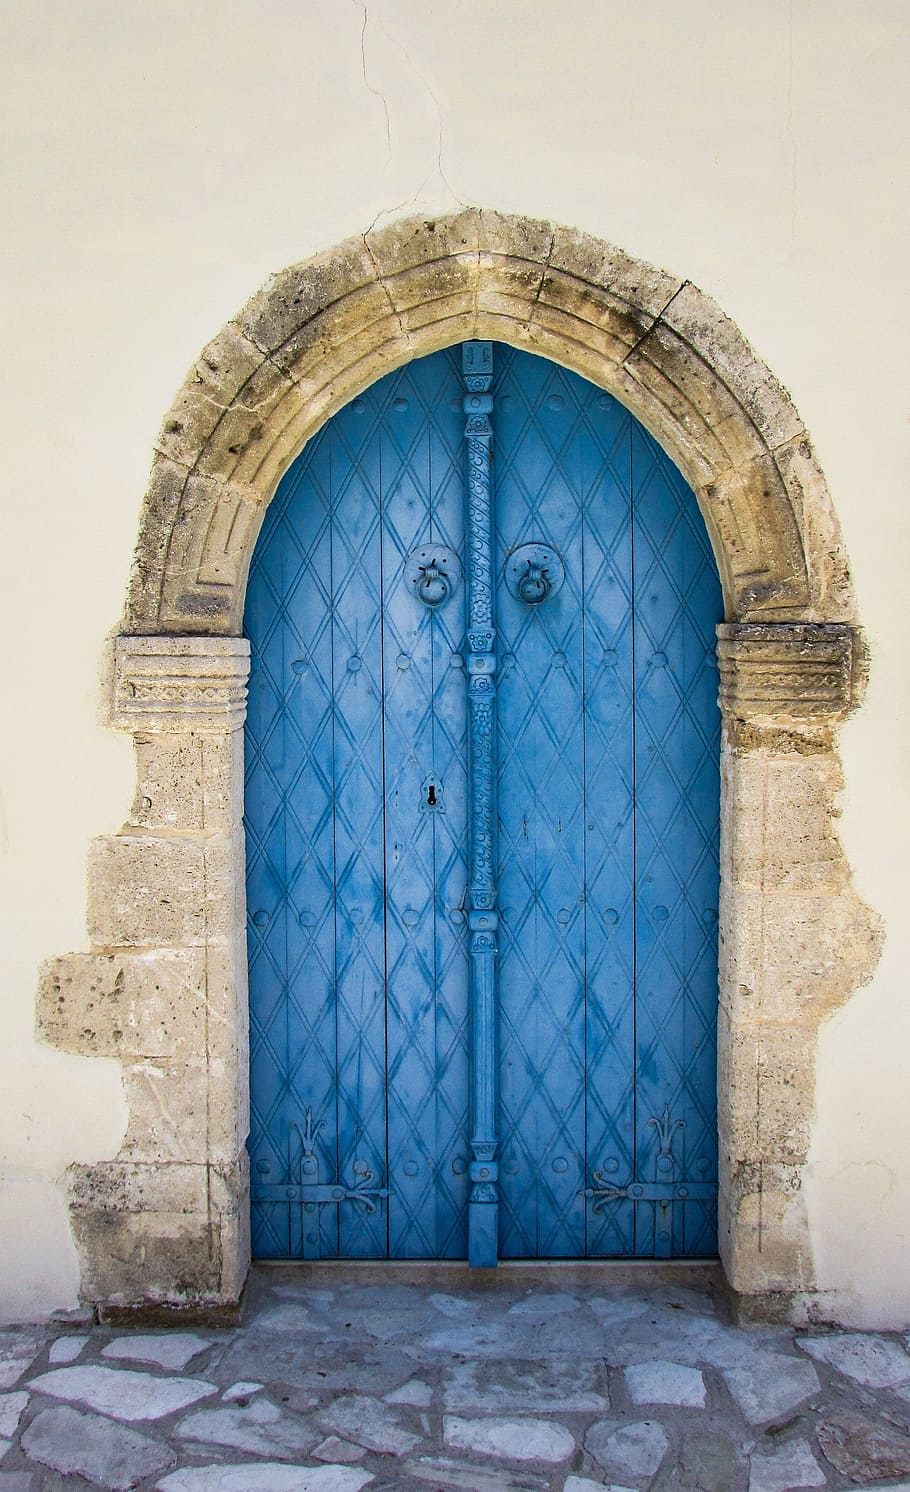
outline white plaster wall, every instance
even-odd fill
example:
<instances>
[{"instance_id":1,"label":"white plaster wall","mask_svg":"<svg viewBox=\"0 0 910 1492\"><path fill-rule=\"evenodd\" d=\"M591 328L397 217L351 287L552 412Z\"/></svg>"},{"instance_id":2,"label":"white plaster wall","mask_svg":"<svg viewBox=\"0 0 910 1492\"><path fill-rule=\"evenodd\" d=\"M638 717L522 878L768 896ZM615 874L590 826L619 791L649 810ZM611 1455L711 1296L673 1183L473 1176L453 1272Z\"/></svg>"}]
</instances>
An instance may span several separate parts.
<instances>
[{"instance_id":1,"label":"white plaster wall","mask_svg":"<svg viewBox=\"0 0 910 1492\"><path fill-rule=\"evenodd\" d=\"M65 1056L33 1042L33 1001L39 960L84 945L84 858L90 836L118 828L132 793L130 747L97 720L105 638L119 618L155 429L194 356L269 273L393 214L479 203L574 224L691 279L720 302L787 386L813 434L843 524L874 664L867 704L845 732L844 833L861 892L887 918L888 946L875 978L823 1031L808 1197L820 1281L845 1320L889 1325L910 1320L910 1139L905 1074L910 1028L906 847L910 839L908 719L906 324L906 77L910 14L903 0L565 0L365 0L137 0L29 0L0 14L0 107L3 111L3 471L0 573L6 724L0 735L0 988L5 1036L0 1059L0 1314L24 1317L74 1305L79 1282L59 1182L67 1163L115 1154L126 1120L116 1063Z\"/></svg>"}]
</instances>

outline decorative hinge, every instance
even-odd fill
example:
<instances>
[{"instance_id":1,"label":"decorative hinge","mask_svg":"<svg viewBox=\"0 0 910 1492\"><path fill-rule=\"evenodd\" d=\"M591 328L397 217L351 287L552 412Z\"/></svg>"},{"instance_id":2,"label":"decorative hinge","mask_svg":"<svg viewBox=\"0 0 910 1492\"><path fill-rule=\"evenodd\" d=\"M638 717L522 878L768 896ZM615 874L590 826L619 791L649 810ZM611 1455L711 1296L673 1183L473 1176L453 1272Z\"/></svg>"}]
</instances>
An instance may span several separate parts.
<instances>
[{"instance_id":1,"label":"decorative hinge","mask_svg":"<svg viewBox=\"0 0 910 1492\"><path fill-rule=\"evenodd\" d=\"M672 1119L666 1103L662 1115L649 1117L647 1124L657 1132L658 1148L655 1164L657 1179L652 1182L630 1182L622 1185L609 1180L604 1170L594 1170L593 1185L585 1188L581 1194L592 1202L592 1211L596 1214L602 1212L608 1202L628 1201L655 1204L657 1209L655 1220L655 1254L660 1257L670 1256L672 1242L671 1209L673 1202L712 1201L717 1197L717 1184L708 1182L679 1182L672 1178L677 1164L671 1148L676 1131L685 1129L685 1120Z\"/></svg>"},{"instance_id":2,"label":"decorative hinge","mask_svg":"<svg viewBox=\"0 0 910 1492\"><path fill-rule=\"evenodd\" d=\"M312 1108L307 1108L303 1130L295 1120L289 1124L289 1135L296 1137L299 1147L296 1168L298 1179L281 1183L253 1182L251 1186L251 1200L258 1202L300 1204L302 1216L302 1257L311 1259L320 1257L320 1233L317 1210L320 1205L338 1205L346 1200L361 1205L367 1214L375 1213L380 1201L390 1195L389 1188L372 1186L376 1174L363 1162L354 1162L355 1181L350 1185L342 1182L326 1183L319 1182L319 1162L315 1144L325 1126L322 1120L314 1122ZM292 1160L288 1173L293 1177L295 1164Z\"/></svg>"}]
</instances>

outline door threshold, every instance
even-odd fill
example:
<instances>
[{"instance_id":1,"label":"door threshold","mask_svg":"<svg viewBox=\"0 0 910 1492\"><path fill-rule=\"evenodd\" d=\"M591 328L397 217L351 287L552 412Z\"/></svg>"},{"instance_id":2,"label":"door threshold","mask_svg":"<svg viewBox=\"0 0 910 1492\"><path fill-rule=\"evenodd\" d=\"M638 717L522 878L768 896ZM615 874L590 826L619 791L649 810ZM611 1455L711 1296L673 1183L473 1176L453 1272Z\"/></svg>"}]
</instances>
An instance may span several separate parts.
<instances>
[{"instance_id":1,"label":"door threshold","mask_svg":"<svg viewBox=\"0 0 910 1492\"><path fill-rule=\"evenodd\" d=\"M303 1285L330 1277L334 1283L371 1284L392 1283L425 1286L445 1284L469 1288L522 1288L539 1284L623 1286L630 1285L642 1288L675 1284L725 1294L727 1284L718 1258L673 1260L636 1259L632 1260L505 1260L493 1268L473 1268L464 1260L254 1260L253 1271L264 1284L273 1276L292 1277Z\"/></svg>"}]
</instances>

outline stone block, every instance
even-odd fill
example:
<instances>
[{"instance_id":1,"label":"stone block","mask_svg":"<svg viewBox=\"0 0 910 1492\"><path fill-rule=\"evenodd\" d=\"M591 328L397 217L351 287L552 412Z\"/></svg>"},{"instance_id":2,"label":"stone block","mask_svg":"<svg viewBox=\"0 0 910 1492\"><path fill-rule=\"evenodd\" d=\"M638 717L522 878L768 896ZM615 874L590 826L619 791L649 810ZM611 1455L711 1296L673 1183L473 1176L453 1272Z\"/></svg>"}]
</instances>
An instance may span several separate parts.
<instances>
[{"instance_id":1,"label":"stone block","mask_svg":"<svg viewBox=\"0 0 910 1492\"><path fill-rule=\"evenodd\" d=\"M200 473L228 482L255 482L255 475L262 458L262 451L270 446L283 425L282 405L288 398L295 399L294 385L286 372L270 359L264 359L243 388L226 408L199 452L196 468Z\"/></svg>"},{"instance_id":2,"label":"stone block","mask_svg":"<svg viewBox=\"0 0 910 1492\"><path fill-rule=\"evenodd\" d=\"M740 1020L732 1027L725 1019L718 1033L719 1061L722 1057L730 1118L726 1130L726 1140L735 1159L799 1162L806 1156L810 1138L814 1081L815 1024L805 1028L794 1025L771 1025L747 1026Z\"/></svg>"},{"instance_id":3,"label":"stone block","mask_svg":"<svg viewBox=\"0 0 910 1492\"><path fill-rule=\"evenodd\" d=\"M236 321L242 333L281 365L281 358L276 356L298 329L328 307L376 279L376 266L362 238L354 237L337 246L331 252L319 255L271 276L245 306Z\"/></svg>"},{"instance_id":4,"label":"stone block","mask_svg":"<svg viewBox=\"0 0 910 1492\"><path fill-rule=\"evenodd\" d=\"M100 838L89 849L88 931L96 950L135 946L153 947L184 946L231 941L244 928L244 852L241 832L230 835L212 835L203 839L125 834Z\"/></svg>"},{"instance_id":5,"label":"stone block","mask_svg":"<svg viewBox=\"0 0 910 1492\"><path fill-rule=\"evenodd\" d=\"M219 335L204 349L164 421L155 446L164 457L188 468L195 466L199 451L205 447L224 414L234 401L243 401L243 394L263 364L264 351L245 336L237 323L228 323ZM278 370L273 367L272 374L277 376Z\"/></svg>"},{"instance_id":6,"label":"stone block","mask_svg":"<svg viewBox=\"0 0 910 1492\"><path fill-rule=\"evenodd\" d=\"M721 999L745 1028L784 1020L813 1028L871 976L880 951L881 933L878 919L848 887L840 893L802 894L743 892L726 895L723 910L723 979Z\"/></svg>"},{"instance_id":7,"label":"stone block","mask_svg":"<svg viewBox=\"0 0 910 1492\"><path fill-rule=\"evenodd\" d=\"M549 269L559 270L588 286L598 286L633 308L649 322L658 317L682 286L681 280L657 267L631 257L621 249L576 229L557 226L553 235Z\"/></svg>"},{"instance_id":8,"label":"stone block","mask_svg":"<svg viewBox=\"0 0 910 1492\"><path fill-rule=\"evenodd\" d=\"M478 213L477 246L480 255L487 256L508 257L541 265L547 262L554 246L556 226L551 220L524 217L514 214L502 213L493 208L483 207Z\"/></svg>"},{"instance_id":9,"label":"stone block","mask_svg":"<svg viewBox=\"0 0 910 1492\"><path fill-rule=\"evenodd\" d=\"M733 321L703 292L687 281L679 290L662 313L663 322L681 336L726 385L762 436L765 444L772 448L803 433L801 421L787 393L759 359Z\"/></svg>"},{"instance_id":10,"label":"stone block","mask_svg":"<svg viewBox=\"0 0 910 1492\"><path fill-rule=\"evenodd\" d=\"M158 631L162 581L167 565L172 536L187 480L187 472L184 466L159 458L153 464L143 504L140 534L132 570L125 614L125 625L133 633L147 633Z\"/></svg>"},{"instance_id":11,"label":"stone block","mask_svg":"<svg viewBox=\"0 0 910 1492\"><path fill-rule=\"evenodd\" d=\"M549 266L544 273L537 306L534 311L534 320L548 320L557 329L563 321L566 333L579 337L578 325L570 329L569 322L581 323L584 328L583 337L586 354L598 355L598 339L606 341L613 351L613 361L622 362L630 350L653 324L653 318L614 294L607 288L594 290L569 274Z\"/></svg>"},{"instance_id":12,"label":"stone block","mask_svg":"<svg viewBox=\"0 0 910 1492\"><path fill-rule=\"evenodd\" d=\"M70 1203L74 1212L99 1214L196 1213L211 1210L223 1218L247 1211L249 1164L247 1152L244 1148L230 1163L223 1166L200 1165L187 1162L172 1162L165 1165L145 1164L120 1160L99 1163L93 1166L71 1166L68 1172Z\"/></svg>"},{"instance_id":13,"label":"stone block","mask_svg":"<svg viewBox=\"0 0 910 1492\"><path fill-rule=\"evenodd\" d=\"M137 1056L171 1058L205 1054L206 1046L206 976L205 953L200 947L103 954L73 954L49 961L42 969L37 1002L38 1035L44 1040L64 1050L91 1056Z\"/></svg>"},{"instance_id":14,"label":"stone block","mask_svg":"<svg viewBox=\"0 0 910 1492\"><path fill-rule=\"evenodd\" d=\"M73 1230L83 1263L82 1294L87 1300L104 1302L109 1308L143 1304L199 1304L237 1298L224 1290L223 1248L221 1218L211 1213L93 1213L87 1210L73 1213ZM235 1280L237 1271L231 1269L230 1278Z\"/></svg>"},{"instance_id":15,"label":"stone block","mask_svg":"<svg viewBox=\"0 0 910 1492\"><path fill-rule=\"evenodd\" d=\"M204 733L137 735L135 739L137 770L136 794L129 821L135 827L154 831L160 829L186 831L231 831L241 826L243 811L243 739L240 730L223 734Z\"/></svg>"},{"instance_id":16,"label":"stone block","mask_svg":"<svg viewBox=\"0 0 910 1492\"><path fill-rule=\"evenodd\" d=\"M205 844L197 840L131 835L100 837L90 846L88 884L88 922L91 941L98 949L132 945L152 947L203 944L206 936L207 885Z\"/></svg>"},{"instance_id":17,"label":"stone block","mask_svg":"<svg viewBox=\"0 0 910 1492\"><path fill-rule=\"evenodd\" d=\"M826 482L807 434L802 432L774 449L774 459L801 530L806 553L812 556L813 620L851 622L854 609L848 559Z\"/></svg>"},{"instance_id":18,"label":"stone block","mask_svg":"<svg viewBox=\"0 0 910 1492\"><path fill-rule=\"evenodd\" d=\"M138 734L221 734L241 728L245 717L249 663L249 644L245 638L184 636L122 636L117 639L113 713L112 722L116 727Z\"/></svg>"},{"instance_id":19,"label":"stone block","mask_svg":"<svg viewBox=\"0 0 910 1492\"><path fill-rule=\"evenodd\" d=\"M754 458L718 473L705 489L718 530L723 536L727 564L735 585L736 613L744 622L797 622L810 619L811 589L803 538L773 456L769 453L758 453Z\"/></svg>"},{"instance_id":20,"label":"stone block","mask_svg":"<svg viewBox=\"0 0 910 1492\"><path fill-rule=\"evenodd\" d=\"M728 822L729 875L740 891L768 891L800 893L841 892L849 881L849 869L835 831L842 778L839 763L833 753L801 755L794 753L776 759L764 752L727 753L724 760L725 788L724 814Z\"/></svg>"},{"instance_id":21,"label":"stone block","mask_svg":"<svg viewBox=\"0 0 910 1492\"><path fill-rule=\"evenodd\" d=\"M835 724L844 717L851 703L852 661L852 629L845 624L745 622L720 624L717 629L717 645L720 679L719 702L728 722L733 719L759 725L765 723L777 731L805 721ZM801 754L813 754L809 747L803 747Z\"/></svg>"},{"instance_id":22,"label":"stone block","mask_svg":"<svg viewBox=\"0 0 910 1492\"><path fill-rule=\"evenodd\" d=\"M432 218L409 218L386 224L367 233L364 240L377 276L384 281L389 277L400 276L434 262L440 263L451 258L468 257L476 260L481 232L481 214L473 207L459 213Z\"/></svg>"},{"instance_id":23,"label":"stone block","mask_svg":"<svg viewBox=\"0 0 910 1492\"><path fill-rule=\"evenodd\" d=\"M359 354L365 356L376 346L396 336L401 330L400 320L394 311L388 290L373 278L361 287L350 291L327 309L313 314L290 331L285 341L272 355L296 385L308 382L322 369L327 372L357 363Z\"/></svg>"},{"instance_id":24,"label":"stone block","mask_svg":"<svg viewBox=\"0 0 910 1492\"><path fill-rule=\"evenodd\" d=\"M249 1269L248 1162L245 1150L231 1165L222 1168L174 1163L158 1166L113 1162L91 1167L72 1167L69 1174L74 1235L83 1261L83 1297L113 1307L169 1303L179 1306L227 1303L238 1300Z\"/></svg>"},{"instance_id":25,"label":"stone block","mask_svg":"<svg viewBox=\"0 0 910 1492\"><path fill-rule=\"evenodd\" d=\"M129 1126L118 1157L124 1160L159 1164L172 1161L228 1165L236 1156L245 1138L245 1119L238 1101L238 1090L242 1087L237 1060L209 1057L149 1060L124 1064L123 1077L129 1108Z\"/></svg>"}]
</instances>

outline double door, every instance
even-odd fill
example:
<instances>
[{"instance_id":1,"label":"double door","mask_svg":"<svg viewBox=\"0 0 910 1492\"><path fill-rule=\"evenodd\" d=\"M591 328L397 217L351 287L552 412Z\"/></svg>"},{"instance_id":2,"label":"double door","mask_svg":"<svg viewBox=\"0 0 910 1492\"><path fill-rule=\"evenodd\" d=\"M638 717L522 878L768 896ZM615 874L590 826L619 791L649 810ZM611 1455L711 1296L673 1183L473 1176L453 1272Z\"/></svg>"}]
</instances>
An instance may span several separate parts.
<instances>
[{"instance_id":1,"label":"double door","mask_svg":"<svg viewBox=\"0 0 910 1492\"><path fill-rule=\"evenodd\" d=\"M460 1258L692 1257L716 1252L715 1068L718 760L714 627L723 609L714 561L694 496L657 444L611 396L542 358L477 342L437 353L387 376L331 419L286 474L267 515L251 569L246 620L253 653L245 755L252 1113L250 1141L254 1250L259 1257Z\"/></svg>"}]
</instances>

